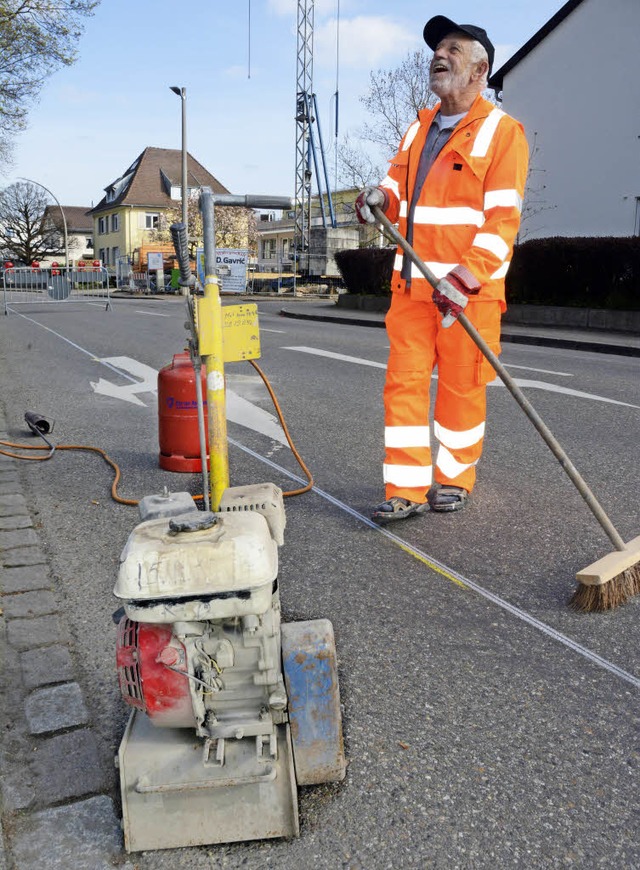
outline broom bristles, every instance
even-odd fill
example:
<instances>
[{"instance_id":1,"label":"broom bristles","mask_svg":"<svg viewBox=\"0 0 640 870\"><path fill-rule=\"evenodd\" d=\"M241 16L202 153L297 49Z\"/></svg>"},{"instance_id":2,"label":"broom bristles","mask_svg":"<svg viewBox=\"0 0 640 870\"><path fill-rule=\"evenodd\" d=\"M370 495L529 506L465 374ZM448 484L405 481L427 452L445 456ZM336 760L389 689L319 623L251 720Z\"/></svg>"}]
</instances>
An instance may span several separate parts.
<instances>
[{"instance_id":1,"label":"broom bristles","mask_svg":"<svg viewBox=\"0 0 640 870\"><path fill-rule=\"evenodd\" d=\"M625 603L632 597L640 593L640 564L636 564L622 572L604 584L598 585L590 585L579 583L570 600L569 604L575 610L582 612L601 612L613 609Z\"/></svg>"}]
</instances>

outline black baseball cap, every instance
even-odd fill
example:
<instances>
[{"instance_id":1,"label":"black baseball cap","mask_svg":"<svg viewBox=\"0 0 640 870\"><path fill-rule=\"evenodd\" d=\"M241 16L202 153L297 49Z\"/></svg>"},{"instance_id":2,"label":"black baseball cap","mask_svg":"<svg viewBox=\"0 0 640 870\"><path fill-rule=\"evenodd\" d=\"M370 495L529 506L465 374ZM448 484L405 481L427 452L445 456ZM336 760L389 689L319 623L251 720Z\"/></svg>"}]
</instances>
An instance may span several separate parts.
<instances>
[{"instance_id":1,"label":"black baseball cap","mask_svg":"<svg viewBox=\"0 0 640 870\"><path fill-rule=\"evenodd\" d=\"M431 18L426 24L423 33L424 39L428 46L435 51L441 40L450 33L457 31L464 33L474 40L478 41L485 49L488 56L490 75L493 64L495 50L485 30L472 24L458 24L442 15Z\"/></svg>"}]
</instances>

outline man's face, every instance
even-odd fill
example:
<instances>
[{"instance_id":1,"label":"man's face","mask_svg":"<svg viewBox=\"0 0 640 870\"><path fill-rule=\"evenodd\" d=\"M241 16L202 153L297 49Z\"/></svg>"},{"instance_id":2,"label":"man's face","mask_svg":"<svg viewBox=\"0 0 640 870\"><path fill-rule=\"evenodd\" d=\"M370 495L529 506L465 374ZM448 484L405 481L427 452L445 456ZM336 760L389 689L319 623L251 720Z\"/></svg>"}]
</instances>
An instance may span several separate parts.
<instances>
[{"instance_id":1,"label":"man's face","mask_svg":"<svg viewBox=\"0 0 640 870\"><path fill-rule=\"evenodd\" d=\"M473 61L472 40L462 33L454 33L448 35L440 41L434 53L430 68L429 86L432 92L442 98L466 90L473 82L473 75L476 70L477 63Z\"/></svg>"}]
</instances>

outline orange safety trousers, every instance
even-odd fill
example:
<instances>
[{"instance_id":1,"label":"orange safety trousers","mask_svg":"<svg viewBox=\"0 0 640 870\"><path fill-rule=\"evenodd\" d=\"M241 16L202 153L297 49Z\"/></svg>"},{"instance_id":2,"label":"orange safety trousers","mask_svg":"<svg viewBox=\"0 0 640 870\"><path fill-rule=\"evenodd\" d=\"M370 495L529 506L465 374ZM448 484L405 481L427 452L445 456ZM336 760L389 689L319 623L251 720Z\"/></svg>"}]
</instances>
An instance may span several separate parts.
<instances>
[{"instance_id":1,"label":"orange safety trousers","mask_svg":"<svg viewBox=\"0 0 640 870\"><path fill-rule=\"evenodd\" d=\"M482 451L486 414L486 384L496 376L494 370L458 322L447 328L441 326L442 316L431 300L413 301L408 293L394 292L385 322L390 343L390 350L384 392L385 422L385 449L384 478L387 498L398 496L420 503L426 501L426 493L433 482L462 487L470 492L475 484L476 466ZM464 313L496 354L501 353L499 344L501 309L499 301L477 301L470 299ZM437 376L434 415L434 434L439 444L434 468L432 462L429 416L431 379L437 366Z\"/></svg>"}]
</instances>

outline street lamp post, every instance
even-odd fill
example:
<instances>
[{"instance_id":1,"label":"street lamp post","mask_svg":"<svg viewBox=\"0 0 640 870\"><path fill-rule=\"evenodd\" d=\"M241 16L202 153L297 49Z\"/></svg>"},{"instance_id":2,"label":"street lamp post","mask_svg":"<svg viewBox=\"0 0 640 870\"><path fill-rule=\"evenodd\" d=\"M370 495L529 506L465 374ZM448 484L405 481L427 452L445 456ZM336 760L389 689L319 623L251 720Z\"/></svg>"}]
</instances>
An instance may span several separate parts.
<instances>
[{"instance_id":1,"label":"street lamp post","mask_svg":"<svg viewBox=\"0 0 640 870\"><path fill-rule=\"evenodd\" d=\"M182 221L188 231L188 215L187 204L188 192L187 169L186 121L186 87L181 87L173 86L169 89L181 98L182 106L182 177L181 181L182 189Z\"/></svg>"},{"instance_id":2,"label":"street lamp post","mask_svg":"<svg viewBox=\"0 0 640 870\"><path fill-rule=\"evenodd\" d=\"M59 207L63 222L65 254L65 262L67 274L67 279L69 274L69 259L68 236L68 232L66 218L64 211L59 201L52 191L40 183L24 177L20 179L31 183L43 189L52 196L58 206Z\"/></svg>"}]
</instances>

